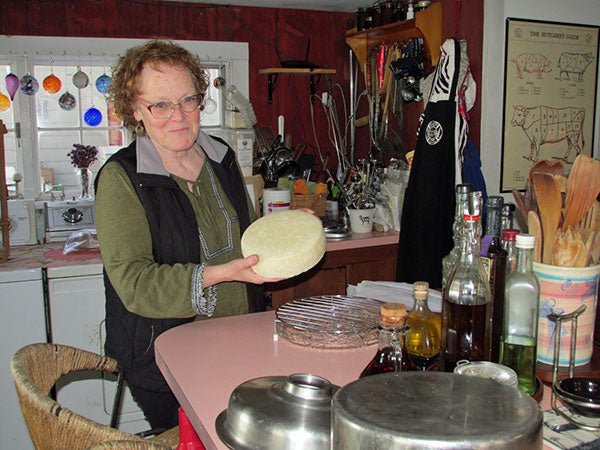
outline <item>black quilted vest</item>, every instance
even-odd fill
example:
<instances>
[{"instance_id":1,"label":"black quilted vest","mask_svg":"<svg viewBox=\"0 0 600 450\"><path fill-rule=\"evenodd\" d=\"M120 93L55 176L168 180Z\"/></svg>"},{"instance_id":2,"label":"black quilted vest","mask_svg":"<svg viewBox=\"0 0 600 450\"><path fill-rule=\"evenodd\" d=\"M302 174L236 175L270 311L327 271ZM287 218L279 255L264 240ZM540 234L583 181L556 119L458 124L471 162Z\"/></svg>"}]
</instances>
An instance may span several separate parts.
<instances>
[{"instance_id":1,"label":"black quilted vest","mask_svg":"<svg viewBox=\"0 0 600 450\"><path fill-rule=\"evenodd\" d=\"M145 210L151 233L153 254L156 262L160 264L189 263L201 264L200 245L196 218L190 201L174 180L167 176L153 174L137 173L136 146L135 142L113 155L108 161L118 161L126 171ZM155 362L154 345L155 339L163 332L177 326L193 321L194 317L178 319L157 319L144 317L127 311L104 270L104 277L106 301L106 339L105 348L106 354L116 359L128 383L146 390L160 392L169 392L168 387ZM221 164L208 159L222 187L238 214L241 233L249 226L248 207L245 194L245 185L236 163L234 151L229 149ZM249 308L251 312L256 310L256 297L262 291L258 286L248 285ZM95 187L102 172L101 168L96 178Z\"/></svg>"}]
</instances>

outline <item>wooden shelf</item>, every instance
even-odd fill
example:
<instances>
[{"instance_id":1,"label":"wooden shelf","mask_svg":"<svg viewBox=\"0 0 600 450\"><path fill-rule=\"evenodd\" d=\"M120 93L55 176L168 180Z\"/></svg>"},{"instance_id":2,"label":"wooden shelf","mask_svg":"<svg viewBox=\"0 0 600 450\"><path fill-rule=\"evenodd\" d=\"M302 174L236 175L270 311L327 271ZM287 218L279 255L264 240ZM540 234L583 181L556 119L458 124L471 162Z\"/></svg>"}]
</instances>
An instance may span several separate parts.
<instances>
[{"instance_id":1,"label":"wooden shelf","mask_svg":"<svg viewBox=\"0 0 600 450\"><path fill-rule=\"evenodd\" d=\"M426 58L425 64L431 67L436 66L439 60L442 41L442 5L439 1L431 4L427 9L416 13L414 19L396 22L359 32L355 29L347 30L346 35L346 42L352 49L359 62L363 74L367 74L367 66L368 54L371 47L384 43L389 44L396 42L406 42L413 38L423 38Z\"/></svg>"},{"instance_id":2,"label":"wooden shelf","mask_svg":"<svg viewBox=\"0 0 600 450\"><path fill-rule=\"evenodd\" d=\"M305 75L330 74L335 74L337 70L333 69L329 69L317 68L313 69L307 68L268 68L259 70L259 74L282 74Z\"/></svg>"},{"instance_id":3,"label":"wooden shelf","mask_svg":"<svg viewBox=\"0 0 600 450\"><path fill-rule=\"evenodd\" d=\"M266 68L259 70L259 74L268 74L268 103L272 104L272 95L275 89L277 80L279 74L296 75L301 75L310 76L310 89L311 99L315 93L321 77L324 74L336 74L336 69L318 68Z\"/></svg>"}]
</instances>

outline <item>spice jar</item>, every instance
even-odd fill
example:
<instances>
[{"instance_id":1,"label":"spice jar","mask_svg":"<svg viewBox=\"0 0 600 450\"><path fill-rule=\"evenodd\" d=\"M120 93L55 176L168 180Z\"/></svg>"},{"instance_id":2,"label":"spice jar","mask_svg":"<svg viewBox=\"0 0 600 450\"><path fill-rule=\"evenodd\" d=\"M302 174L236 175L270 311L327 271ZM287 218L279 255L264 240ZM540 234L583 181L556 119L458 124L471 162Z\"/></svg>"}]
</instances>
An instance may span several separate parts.
<instances>
[{"instance_id":1,"label":"spice jar","mask_svg":"<svg viewBox=\"0 0 600 450\"><path fill-rule=\"evenodd\" d=\"M423 1L418 1L414 6L414 10L415 12L419 12L424 10L431 5L431 1L427 0L421 0Z\"/></svg>"}]
</instances>

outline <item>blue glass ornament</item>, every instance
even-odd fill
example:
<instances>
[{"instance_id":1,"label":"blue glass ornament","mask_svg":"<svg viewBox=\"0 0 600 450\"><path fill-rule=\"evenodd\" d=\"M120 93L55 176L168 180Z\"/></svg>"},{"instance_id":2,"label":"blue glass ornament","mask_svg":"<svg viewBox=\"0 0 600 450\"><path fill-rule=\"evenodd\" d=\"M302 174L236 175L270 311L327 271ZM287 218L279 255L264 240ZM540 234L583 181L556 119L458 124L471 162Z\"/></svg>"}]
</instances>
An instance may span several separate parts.
<instances>
[{"instance_id":1,"label":"blue glass ornament","mask_svg":"<svg viewBox=\"0 0 600 450\"><path fill-rule=\"evenodd\" d=\"M39 88L39 84L37 80L31 74L25 74L20 80L20 88L21 92L27 95L35 95Z\"/></svg>"},{"instance_id":2,"label":"blue glass ornament","mask_svg":"<svg viewBox=\"0 0 600 450\"><path fill-rule=\"evenodd\" d=\"M101 111L94 107L90 107L84 114L84 121L87 125L92 126L94 127L99 125L102 121L102 115Z\"/></svg>"},{"instance_id":3,"label":"blue glass ornament","mask_svg":"<svg viewBox=\"0 0 600 450\"><path fill-rule=\"evenodd\" d=\"M96 79L96 87L99 92L103 94L107 94L109 90L112 85L112 79L109 75L103 74Z\"/></svg>"}]
</instances>

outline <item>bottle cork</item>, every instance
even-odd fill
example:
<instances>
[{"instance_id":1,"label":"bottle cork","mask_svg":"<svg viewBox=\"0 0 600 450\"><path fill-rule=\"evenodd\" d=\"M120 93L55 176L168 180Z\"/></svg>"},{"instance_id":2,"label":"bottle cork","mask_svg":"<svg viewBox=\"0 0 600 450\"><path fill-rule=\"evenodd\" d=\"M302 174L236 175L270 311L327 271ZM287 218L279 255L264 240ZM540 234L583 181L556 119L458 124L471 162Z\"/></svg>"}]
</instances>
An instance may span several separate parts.
<instances>
[{"instance_id":1,"label":"bottle cork","mask_svg":"<svg viewBox=\"0 0 600 450\"><path fill-rule=\"evenodd\" d=\"M418 300L423 300L427 298L428 296L429 290L429 286L428 282L422 281L418 281L413 284L413 293L414 297Z\"/></svg>"},{"instance_id":2,"label":"bottle cork","mask_svg":"<svg viewBox=\"0 0 600 450\"><path fill-rule=\"evenodd\" d=\"M404 320L405 321L407 314L406 306L402 304L396 303L383 303L380 308L380 321L382 325L389 326L403 325Z\"/></svg>"}]
</instances>

